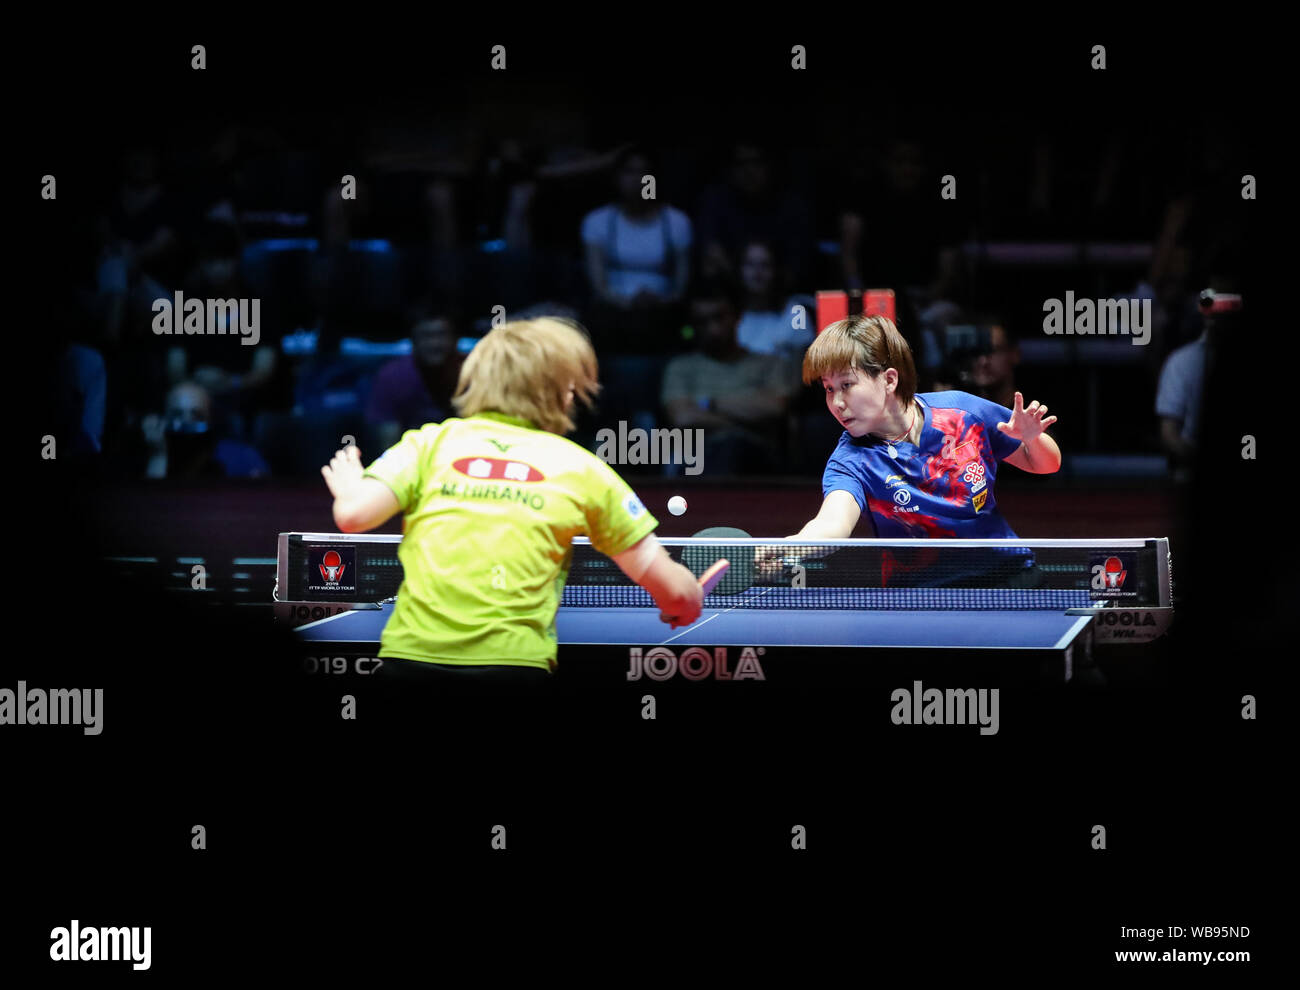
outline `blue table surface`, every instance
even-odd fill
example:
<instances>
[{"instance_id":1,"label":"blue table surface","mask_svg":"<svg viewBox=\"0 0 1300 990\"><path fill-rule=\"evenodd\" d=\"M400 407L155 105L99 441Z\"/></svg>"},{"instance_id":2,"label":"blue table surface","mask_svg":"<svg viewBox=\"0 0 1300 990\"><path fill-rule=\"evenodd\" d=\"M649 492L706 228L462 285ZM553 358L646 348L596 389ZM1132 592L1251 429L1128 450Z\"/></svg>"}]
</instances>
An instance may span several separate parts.
<instances>
[{"instance_id":1,"label":"blue table surface","mask_svg":"<svg viewBox=\"0 0 1300 990\"><path fill-rule=\"evenodd\" d=\"M655 608L563 607L556 618L557 637L561 645L677 645L804 647L863 647L1064 650L1092 620L1092 615L1070 615L1061 610L1016 610L728 609L706 608L694 624L674 630L660 620ZM296 628L295 632L307 642L377 644L393 607L387 603L382 610L349 611Z\"/></svg>"}]
</instances>

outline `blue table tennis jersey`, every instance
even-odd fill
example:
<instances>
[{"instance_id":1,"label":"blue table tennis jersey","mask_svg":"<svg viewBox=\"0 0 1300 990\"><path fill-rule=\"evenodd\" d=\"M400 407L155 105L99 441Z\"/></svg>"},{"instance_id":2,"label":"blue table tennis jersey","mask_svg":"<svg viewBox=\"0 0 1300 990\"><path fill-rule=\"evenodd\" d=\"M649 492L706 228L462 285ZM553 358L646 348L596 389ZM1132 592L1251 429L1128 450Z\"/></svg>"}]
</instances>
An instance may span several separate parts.
<instances>
[{"instance_id":1,"label":"blue table tennis jersey","mask_svg":"<svg viewBox=\"0 0 1300 990\"><path fill-rule=\"evenodd\" d=\"M908 537L977 539L1017 537L998 510L993 490L999 462L1014 453L1022 443L997 430L997 423L1011 421L1011 409L960 390L917 394L925 417L918 445L900 441L892 444L897 456L889 456L890 444L873 437L852 438L845 430L827 464L823 476L823 497L836 490L848 491L870 518L878 538Z\"/></svg>"}]
</instances>

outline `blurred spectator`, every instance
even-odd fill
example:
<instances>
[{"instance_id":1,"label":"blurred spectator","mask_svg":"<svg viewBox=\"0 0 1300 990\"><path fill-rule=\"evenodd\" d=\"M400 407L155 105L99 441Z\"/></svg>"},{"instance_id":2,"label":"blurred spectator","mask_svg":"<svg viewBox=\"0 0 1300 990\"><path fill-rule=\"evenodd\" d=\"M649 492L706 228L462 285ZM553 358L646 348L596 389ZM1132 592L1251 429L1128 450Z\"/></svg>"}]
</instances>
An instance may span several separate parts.
<instances>
[{"instance_id":1,"label":"blurred spectator","mask_svg":"<svg viewBox=\"0 0 1300 990\"><path fill-rule=\"evenodd\" d=\"M1171 270L1183 269L1189 286L1209 285L1211 277L1243 252L1248 239L1248 219L1254 211L1249 203L1241 200L1241 174L1250 170L1242 163L1250 160L1250 148L1243 143L1231 118L1216 122L1189 138L1189 147L1183 157L1189 172L1181 181L1181 189L1168 205L1157 240L1148 282L1159 287Z\"/></svg>"},{"instance_id":2,"label":"blurred spectator","mask_svg":"<svg viewBox=\"0 0 1300 990\"><path fill-rule=\"evenodd\" d=\"M931 276L937 246L958 242L961 234L949 205L940 199L937 177L930 176L920 142L897 137L887 143L882 156L873 151L863 153L864 159L874 167L871 174L850 173L843 196L848 200L840 218L841 258L844 287L851 290L878 287L894 288L902 300L908 287L925 285Z\"/></svg>"},{"instance_id":3,"label":"blurred spectator","mask_svg":"<svg viewBox=\"0 0 1300 990\"><path fill-rule=\"evenodd\" d=\"M42 384L36 405L41 432L55 436L57 456L79 464L96 458L103 449L107 410L107 371L102 353L84 342L95 322L89 313L88 298L73 285L63 285L46 294L47 323L37 342L39 366L35 370Z\"/></svg>"},{"instance_id":4,"label":"blurred spectator","mask_svg":"<svg viewBox=\"0 0 1300 990\"><path fill-rule=\"evenodd\" d=\"M185 281L184 296L205 301L221 300L235 308L212 308L212 312L224 322L225 334L208 333L155 338L167 345L167 376L169 385L192 379L216 401L216 419L224 421L228 416L247 417L264 410L283 407L289 399L285 370L274 340L266 331L269 317L265 299L252 299L240 275L239 242L234 228L224 222L208 221L200 236L200 259ZM242 327L257 326L257 345L244 345Z\"/></svg>"},{"instance_id":5,"label":"blurred spectator","mask_svg":"<svg viewBox=\"0 0 1300 990\"><path fill-rule=\"evenodd\" d=\"M141 427L148 457L144 472L146 477L178 479L213 478L254 478L269 475L269 469L261 456L253 447L233 439L219 437L212 425L211 398L203 387L191 381L174 386L168 396L166 410L162 416L152 414L144 417Z\"/></svg>"},{"instance_id":6,"label":"blurred spectator","mask_svg":"<svg viewBox=\"0 0 1300 990\"><path fill-rule=\"evenodd\" d=\"M793 362L775 356L748 352L737 343L738 300L724 284L718 283L701 288L691 299L690 314L699 350L670 360L664 373L661 396L671 427L704 428L705 469L717 475L784 470L787 430L785 415L800 384Z\"/></svg>"},{"instance_id":7,"label":"blurred spectator","mask_svg":"<svg viewBox=\"0 0 1300 990\"><path fill-rule=\"evenodd\" d=\"M74 431L76 439L74 449L77 454L98 454L102 447L106 415L107 379L104 359L97 350L78 343L69 343L64 351L60 365L59 382L59 406L63 423Z\"/></svg>"},{"instance_id":8,"label":"blurred spectator","mask_svg":"<svg viewBox=\"0 0 1300 990\"><path fill-rule=\"evenodd\" d=\"M967 390L988 400L1010 408L1014 407L1015 382L1016 369L1020 362L1020 352L1018 343L1000 321L985 324L989 329L989 347L983 348L969 360L969 385Z\"/></svg>"},{"instance_id":9,"label":"blurred spectator","mask_svg":"<svg viewBox=\"0 0 1300 990\"><path fill-rule=\"evenodd\" d=\"M913 349L917 359L917 368L922 374L933 373L943 364L945 332L948 326L965 322L964 308L969 298L968 280L960 249L947 246L938 252L935 274L929 285L916 293L915 304L920 341Z\"/></svg>"},{"instance_id":10,"label":"blurred spectator","mask_svg":"<svg viewBox=\"0 0 1300 990\"><path fill-rule=\"evenodd\" d=\"M737 330L737 339L740 346L752 353L802 357L803 352L812 342L814 335L811 324L815 322L815 300L808 297L784 297L781 288L786 281L778 275L780 268L777 254L770 243L755 238L744 245L740 264L740 280L743 291L742 315Z\"/></svg>"},{"instance_id":11,"label":"blurred spectator","mask_svg":"<svg viewBox=\"0 0 1300 990\"><path fill-rule=\"evenodd\" d=\"M1225 308L1232 303L1223 300L1216 303L1216 297L1236 285L1229 280L1215 278L1212 283L1219 289L1210 289L1200 295L1204 330L1196 340L1174 350L1167 358L1160 372L1155 403L1156 413L1160 420L1160 441L1169 459L1174 481L1184 482L1190 479L1189 471L1200 433L1203 389L1207 366L1238 324L1239 310ZM1213 308L1222 308L1222 312L1213 312Z\"/></svg>"},{"instance_id":12,"label":"blurred spectator","mask_svg":"<svg viewBox=\"0 0 1300 990\"><path fill-rule=\"evenodd\" d=\"M385 364L375 375L365 410L365 420L374 431L374 439L382 450L397 443L403 432L446 419L454 414L451 404L463 359L457 350L455 327L445 316L425 316L416 320L411 330L412 351Z\"/></svg>"},{"instance_id":13,"label":"blurred spectator","mask_svg":"<svg viewBox=\"0 0 1300 990\"><path fill-rule=\"evenodd\" d=\"M593 210L583 219L581 231L592 298L589 321L599 352L602 345L631 354L653 354L676 349L682 302L689 278L692 225L685 213L656 199L642 197L643 176L657 175L652 160L644 150L630 147L619 155L614 171L616 201Z\"/></svg>"},{"instance_id":14,"label":"blurred spectator","mask_svg":"<svg viewBox=\"0 0 1300 990\"><path fill-rule=\"evenodd\" d=\"M785 293L792 285L807 286L814 253L813 212L804 197L794 190L780 187L775 180L772 161L764 149L753 143L739 143L732 148L728 181L707 186L700 197L698 216L701 275L706 279L729 277L738 282L737 259L742 259L747 242L757 238L773 245L783 259L790 282L778 285L775 291Z\"/></svg>"},{"instance_id":15,"label":"blurred spectator","mask_svg":"<svg viewBox=\"0 0 1300 990\"><path fill-rule=\"evenodd\" d=\"M137 148L126 154L121 164L121 178L99 221L101 252L98 276L98 289L107 309L105 329L108 341L115 346L121 338L124 326L134 314L147 314L154 299L167 294L179 283L183 261L175 231L174 203L160 181L157 152L147 148Z\"/></svg>"}]
</instances>

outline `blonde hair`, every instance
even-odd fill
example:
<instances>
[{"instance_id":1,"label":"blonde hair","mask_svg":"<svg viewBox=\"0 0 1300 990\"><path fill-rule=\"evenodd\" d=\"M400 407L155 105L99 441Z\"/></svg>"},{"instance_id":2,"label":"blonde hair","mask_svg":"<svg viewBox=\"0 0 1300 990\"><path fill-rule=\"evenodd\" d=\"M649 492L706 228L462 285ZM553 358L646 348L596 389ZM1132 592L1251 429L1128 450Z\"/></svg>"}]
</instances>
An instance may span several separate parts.
<instances>
[{"instance_id":1,"label":"blonde hair","mask_svg":"<svg viewBox=\"0 0 1300 990\"><path fill-rule=\"evenodd\" d=\"M905 405L916 392L916 373L910 347L891 319L881 316L856 316L830 324L820 332L804 356L802 374L804 384L811 384L826 376L855 369L874 378L892 366L899 373L895 396Z\"/></svg>"},{"instance_id":2,"label":"blonde hair","mask_svg":"<svg viewBox=\"0 0 1300 990\"><path fill-rule=\"evenodd\" d=\"M585 329L577 322L566 318L549 316L509 322L491 331L475 345L463 363L452 402L458 414L465 418L488 410L529 420L540 428L563 436L576 428L567 407L569 390L572 385L576 400L589 407L600 390L597 359Z\"/></svg>"}]
</instances>

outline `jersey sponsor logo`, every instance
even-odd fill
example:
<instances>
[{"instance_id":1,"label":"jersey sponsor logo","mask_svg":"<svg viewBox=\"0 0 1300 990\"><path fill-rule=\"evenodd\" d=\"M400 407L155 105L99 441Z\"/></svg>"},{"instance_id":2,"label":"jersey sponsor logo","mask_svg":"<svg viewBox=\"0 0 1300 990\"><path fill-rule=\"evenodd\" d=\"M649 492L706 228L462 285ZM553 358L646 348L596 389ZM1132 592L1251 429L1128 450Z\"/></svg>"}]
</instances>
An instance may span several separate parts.
<instances>
[{"instance_id":1,"label":"jersey sponsor logo","mask_svg":"<svg viewBox=\"0 0 1300 990\"><path fill-rule=\"evenodd\" d=\"M986 502L988 491L982 491L973 496L973 505L976 513L980 512L984 506Z\"/></svg>"},{"instance_id":2,"label":"jersey sponsor logo","mask_svg":"<svg viewBox=\"0 0 1300 990\"><path fill-rule=\"evenodd\" d=\"M640 516L645 511L645 507L639 498L634 494L630 494L623 500L623 507L631 517L636 518Z\"/></svg>"},{"instance_id":3,"label":"jersey sponsor logo","mask_svg":"<svg viewBox=\"0 0 1300 990\"><path fill-rule=\"evenodd\" d=\"M507 453L509 449L514 445L512 444L504 444L494 439L488 438L488 442L491 444L503 453Z\"/></svg>"},{"instance_id":4,"label":"jersey sponsor logo","mask_svg":"<svg viewBox=\"0 0 1300 990\"><path fill-rule=\"evenodd\" d=\"M519 482L537 482L546 480L544 474L534 467L524 462L499 458L465 457L455 461L452 466L457 472L470 478Z\"/></svg>"},{"instance_id":5,"label":"jersey sponsor logo","mask_svg":"<svg viewBox=\"0 0 1300 990\"><path fill-rule=\"evenodd\" d=\"M964 481L971 486L972 493L980 492L986 485L986 470L984 464L978 461L973 461L966 466L962 476Z\"/></svg>"},{"instance_id":6,"label":"jersey sponsor logo","mask_svg":"<svg viewBox=\"0 0 1300 990\"><path fill-rule=\"evenodd\" d=\"M911 500L911 494L906 488L901 488L894 491L893 496L893 501L899 506L906 506Z\"/></svg>"}]
</instances>

